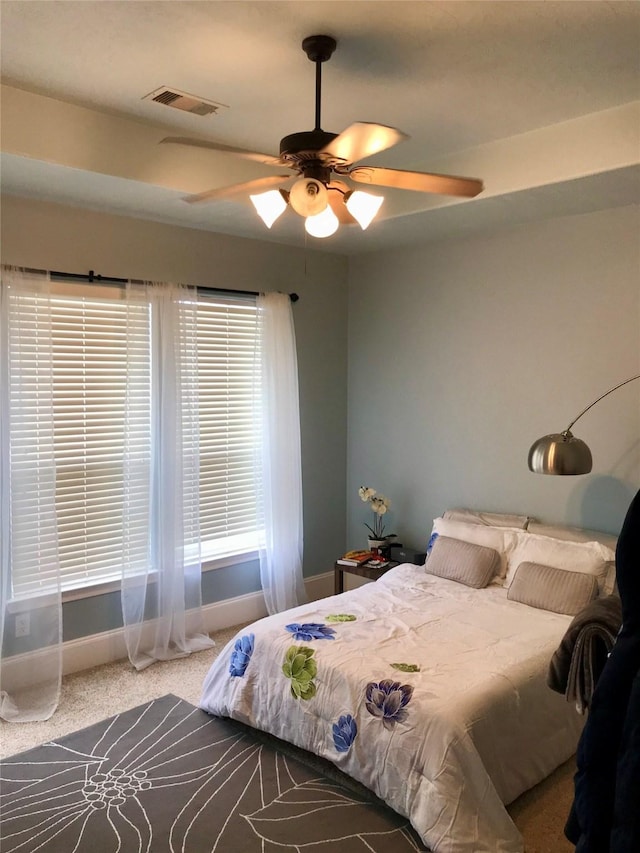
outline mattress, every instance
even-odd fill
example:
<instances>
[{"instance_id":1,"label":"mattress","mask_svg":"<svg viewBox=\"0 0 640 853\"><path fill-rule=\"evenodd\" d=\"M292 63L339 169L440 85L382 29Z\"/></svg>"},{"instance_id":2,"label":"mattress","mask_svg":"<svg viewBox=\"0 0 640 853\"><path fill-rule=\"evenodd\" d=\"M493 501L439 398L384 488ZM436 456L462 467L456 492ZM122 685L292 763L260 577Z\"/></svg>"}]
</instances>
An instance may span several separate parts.
<instances>
[{"instance_id":1,"label":"mattress","mask_svg":"<svg viewBox=\"0 0 640 853\"><path fill-rule=\"evenodd\" d=\"M231 717L331 760L338 768L367 786L399 813L408 817L426 844L437 853L523 853L522 840L504 805L540 781L574 753L583 721L572 706L546 686L547 665L572 618L508 601L504 587L475 588L424 573L424 568L403 563L376 582L263 619L241 630L217 656L204 682L200 707L212 714Z\"/></svg>"}]
</instances>

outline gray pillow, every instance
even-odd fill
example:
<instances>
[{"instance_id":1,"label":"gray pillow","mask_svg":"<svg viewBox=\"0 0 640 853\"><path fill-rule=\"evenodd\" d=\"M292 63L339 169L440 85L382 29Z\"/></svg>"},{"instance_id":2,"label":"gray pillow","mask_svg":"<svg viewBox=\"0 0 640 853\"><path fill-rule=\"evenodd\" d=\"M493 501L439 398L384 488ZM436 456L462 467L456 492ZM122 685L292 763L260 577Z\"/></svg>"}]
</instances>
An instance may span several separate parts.
<instances>
[{"instance_id":1,"label":"gray pillow","mask_svg":"<svg viewBox=\"0 0 640 853\"><path fill-rule=\"evenodd\" d=\"M598 581L596 576L580 572L575 572L531 562L522 562L518 566L513 580L508 591L508 599L541 609L573 616L582 610L598 593Z\"/></svg>"},{"instance_id":2,"label":"gray pillow","mask_svg":"<svg viewBox=\"0 0 640 853\"><path fill-rule=\"evenodd\" d=\"M500 556L496 549L440 535L435 540L431 552L425 564L425 569L428 573L452 580L474 588L482 588L487 586L499 569L500 565Z\"/></svg>"}]
</instances>

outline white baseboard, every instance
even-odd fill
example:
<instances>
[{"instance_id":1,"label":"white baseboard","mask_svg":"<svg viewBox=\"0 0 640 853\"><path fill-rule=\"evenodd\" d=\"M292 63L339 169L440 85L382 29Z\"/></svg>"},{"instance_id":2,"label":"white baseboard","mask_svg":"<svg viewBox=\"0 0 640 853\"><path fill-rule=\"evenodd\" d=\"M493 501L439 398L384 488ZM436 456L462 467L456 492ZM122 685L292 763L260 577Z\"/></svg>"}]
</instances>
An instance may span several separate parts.
<instances>
[{"instance_id":1,"label":"white baseboard","mask_svg":"<svg viewBox=\"0 0 640 853\"><path fill-rule=\"evenodd\" d=\"M65 642L63 646L63 671L65 675L100 665L113 662L127 657L124 635L124 629L121 628ZM264 598L261 592L254 592L206 605L202 609L205 629L208 633L241 624L254 621L267 615ZM305 589L310 602L333 594L333 581L334 575L333 571L305 578Z\"/></svg>"},{"instance_id":2,"label":"white baseboard","mask_svg":"<svg viewBox=\"0 0 640 853\"><path fill-rule=\"evenodd\" d=\"M334 571L314 575L305 579L305 590L310 601L313 601L328 597L334 594Z\"/></svg>"}]
</instances>

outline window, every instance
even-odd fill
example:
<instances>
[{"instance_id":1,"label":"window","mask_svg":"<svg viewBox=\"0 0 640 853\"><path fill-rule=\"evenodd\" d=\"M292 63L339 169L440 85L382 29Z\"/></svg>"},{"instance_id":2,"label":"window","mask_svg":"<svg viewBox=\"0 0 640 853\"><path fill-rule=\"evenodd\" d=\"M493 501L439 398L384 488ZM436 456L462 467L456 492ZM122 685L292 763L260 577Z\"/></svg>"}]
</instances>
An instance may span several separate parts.
<instances>
[{"instance_id":1,"label":"window","mask_svg":"<svg viewBox=\"0 0 640 853\"><path fill-rule=\"evenodd\" d=\"M37 407L30 415L30 427L19 441L51 441L56 464L55 499L63 590L120 579L124 504L123 455L126 419L128 357L126 343L136 348L135 402L141 414L146 411L151 388L151 321L149 305L127 305L119 288L57 284L50 317L42 318L50 327L50 343L45 356L36 342L30 346L19 339L17 327L10 335L10 363L17 382L36 381L43 356L50 359L53 373L54 434L45 437L39 432ZM243 553L257 549L261 526L260 484L254 474L260 435L259 371L257 367L258 327L255 300L212 296L199 300L197 314L198 409L200 424L200 535L203 560ZM13 578L13 597L26 596L40 589L42 561L35 551L32 559L21 563ZM14 535L30 537L29 518L14 528ZM144 427L135 431L142 441L152 441ZM38 310L36 295L30 304L23 302L23 310Z\"/></svg>"},{"instance_id":2,"label":"window","mask_svg":"<svg viewBox=\"0 0 640 853\"><path fill-rule=\"evenodd\" d=\"M260 445L260 374L257 357L258 337L256 302L209 299L198 303L198 385L200 424L200 531L203 559L257 549L262 526L260 484L255 475L256 461Z\"/></svg>"}]
</instances>

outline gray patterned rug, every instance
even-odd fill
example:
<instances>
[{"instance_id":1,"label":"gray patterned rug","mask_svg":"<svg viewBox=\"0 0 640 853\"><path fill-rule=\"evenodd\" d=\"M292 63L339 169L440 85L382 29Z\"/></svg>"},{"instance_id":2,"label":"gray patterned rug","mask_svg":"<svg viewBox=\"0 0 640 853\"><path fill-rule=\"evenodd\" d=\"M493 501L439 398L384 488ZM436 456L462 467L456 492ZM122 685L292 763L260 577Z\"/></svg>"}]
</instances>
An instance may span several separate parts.
<instances>
[{"instance_id":1,"label":"gray patterned rug","mask_svg":"<svg viewBox=\"0 0 640 853\"><path fill-rule=\"evenodd\" d=\"M326 763L235 722L212 717L182 699L169 695L3 761L0 782L0 849L5 853L180 853L362 853L408 853L427 850L407 821L383 805L378 799Z\"/></svg>"}]
</instances>

